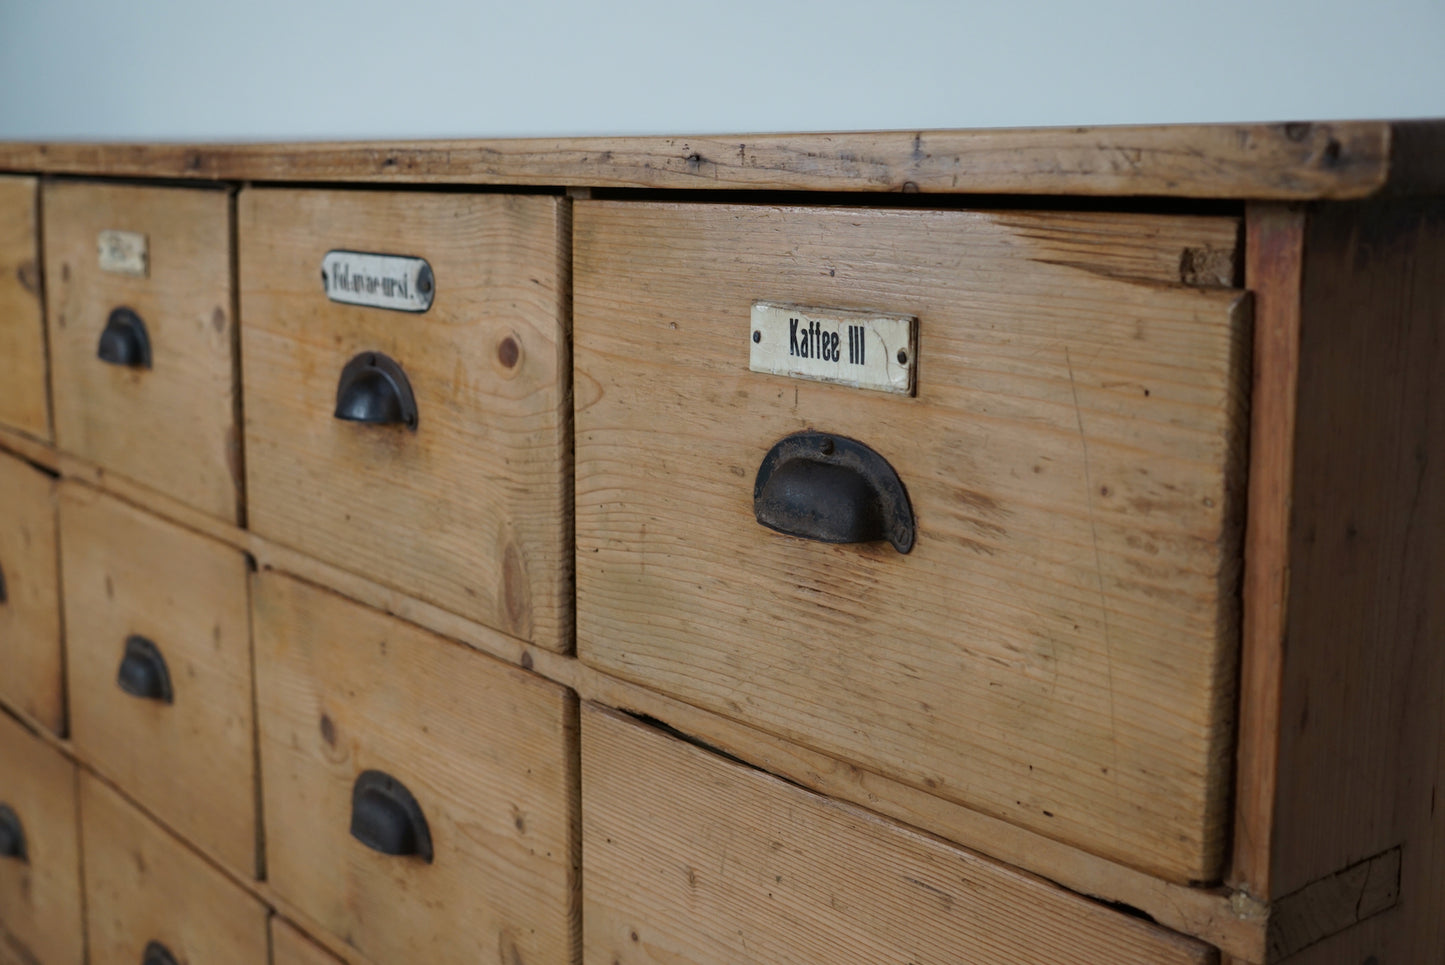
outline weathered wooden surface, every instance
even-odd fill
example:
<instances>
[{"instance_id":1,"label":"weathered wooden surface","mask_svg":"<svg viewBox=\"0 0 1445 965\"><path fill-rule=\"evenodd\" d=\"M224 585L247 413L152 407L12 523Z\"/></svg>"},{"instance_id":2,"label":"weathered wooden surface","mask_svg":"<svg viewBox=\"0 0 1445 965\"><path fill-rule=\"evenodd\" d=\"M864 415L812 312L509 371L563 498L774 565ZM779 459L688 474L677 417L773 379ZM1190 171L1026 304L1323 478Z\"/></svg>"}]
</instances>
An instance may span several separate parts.
<instances>
[{"instance_id":1,"label":"weathered wooden surface","mask_svg":"<svg viewBox=\"0 0 1445 965\"><path fill-rule=\"evenodd\" d=\"M549 649L571 647L570 420L565 199L540 196L247 190L239 202L250 526L258 533ZM435 273L436 294L430 310L419 315L329 302L319 276L323 256L332 248L426 257ZM417 400L418 427L364 425L335 419L338 376L355 354L380 351L402 365Z\"/></svg>"},{"instance_id":2,"label":"weathered wooden surface","mask_svg":"<svg viewBox=\"0 0 1445 965\"><path fill-rule=\"evenodd\" d=\"M39 439L50 439L46 341L42 305L37 182L36 178L0 176L0 422Z\"/></svg>"},{"instance_id":3,"label":"weathered wooden surface","mask_svg":"<svg viewBox=\"0 0 1445 965\"><path fill-rule=\"evenodd\" d=\"M1009 869L706 752L591 703L584 708L583 747L586 961L595 965L646 963L817 963L821 965L918 965L967 961L1058 965L1106 962L1199 963L1215 961L1212 950Z\"/></svg>"},{"instance_id":4,"label":"weathered wooden surface","mask_svg":"<svg viewBox=\"0 0 1445 965\"><path fill-rule=\"evenodd\" d=\"M258 573L254 583L259 712L269 880L276 890L325 928L378 962L436 961L573 962L578 939L576 845L575 698L558 686L331 594L274 573ZM434 862L373 852L349 835L352 787L363 770L386 771L410 790L424 812L436 850Z\"/></svg>"},{"instance_id":5,"label":"weathered wooden surface","mask_svg":"<svg viewBox=\"0 0 1445 965\"><path fill-rule=\"evenodd\" d=\"M19 459L0 454L0 577L4 584L4 600L0 602L0 699L57 734L65 734L64 670L61 633L56 511L56 483L50 476Z\"/></svg>"},{"instance_id":6,"label":"weathered wooden surface","mask_svg":"<svg viewBox=\"0 0 1445 965\"><path fill-rule=\"evenodd\" d=\"M57 446L228 521L241 521L241 444L238 420L237 333L231 276L231 198L227 191L49 181L43 189L46 303L52 370L55 431ZM112 309L124 306L138 313L148 330L154 366L148 370L111 365L97 358L98 343ZM97 236L108 228L139 232L149 237L149 276L143 278L99 270Z\"/></svg>"},{"instance_id":7,"label":"weathered wooden surface","mask_svg":"<svg viewBox=\"0 0 1445 965\"><path fill-rule=\"evenodd\" d=\"M1223 855L1237 623L1235 597L1249 327L1246 299L1236 289L1182 284L1186 252L1232 252L1233 220L1007 212L929 212L578 202L576 214L578 653L594 666L1177 882L1216 880ZM904 557L885 544L833 545L786 537L758 525L752 511L754 473L774 441L808 427L868 443L898 470L920 524L916 546ZM748 372L749 305L757 299L918 315L920 351L917 396L907 399Z\"/></svg>"},{"instance_id":8,"label":"weathered wooden surface","mask_svg":"<svg viewBox=\"0 0 1445 965\"><path fill-rule=\"evenodd\" d=\"M1386 189L1401 192L1440 191L1445 180L1431 147L1440 139L1441 122L1366 122L752 135L295 144L184 145L0 143L0 170L227 180L587 186L637 188L747 189L1053 195L1206 197L1280 200L1365 197Z\"/></svg>"},{"instance_id":9,"label":"weathered wooden surface","mask_svg":"<svg viewBox=\"0 0 1445 965\"><path fill-rule=\"evenodd\" d=\"M271 920L272 954L269 965L340 965L341 960L333 956L320 945L284 919L274 915Z\"/></svg>"},{"instance_id":10,"label":"weathered wooden surface","mask_svg":"<svg viewBox=\"0 0 1445 965\"><path fill-rule=\"evenodd\" d=\"M27 853L26 862L0 857L0 961L8 961L6 948L15 962L39 962L45 965L80 965L85 961L81 911L80 858L75 766L65 757L0 711L0 803L9 807L21 821Z\"/></svg>"},{"instance_id":11,"label":"weathered wooden surface","mask_svg":"<svg viewBox=\"0 0 1445 965\"><path fill-rule=\"evenodd\" d=\"M136 965L148 941L161 942L179 962L212 965L257 965L268 961L267 908L165 830L156 825L97 778L83 771L80 778L80 802L84 865L86 927L90 965Z\"/></svg>"},{"instance_id":12,"label":"weathered wooden surface","mask_svg":"<svg viewBox=\"0 0 1445 965\"><path fill-rule=\"evenodd\" d=\"M259 861L247 563L242 552L187 531L88 488L66 482L61 493L61 538L72 735L75 746L89 763L180 834L243 875L256 875ZM117 677L127 638L134 633L153 641L166 661L175 696L173 704L139 698L119 689Z\"/></svg>"}]
</instances>

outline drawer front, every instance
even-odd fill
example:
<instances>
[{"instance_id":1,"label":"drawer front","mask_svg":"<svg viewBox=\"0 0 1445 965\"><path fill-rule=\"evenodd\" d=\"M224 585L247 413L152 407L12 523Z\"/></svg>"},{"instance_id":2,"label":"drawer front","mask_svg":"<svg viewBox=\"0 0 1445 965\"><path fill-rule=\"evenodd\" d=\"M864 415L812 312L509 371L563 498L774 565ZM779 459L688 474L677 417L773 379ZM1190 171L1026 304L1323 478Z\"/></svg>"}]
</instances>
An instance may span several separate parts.
<instances>
[{"instance_id":1,"label":"drawer front","mask_svg":"<svg viewBox=\"0 0 1445 965\"><path fill-rule=\"evenodd\" d=\"M49 341L52 358L56 440L59 447L224 520L240 521L241 452L237 422L236 339L231 272L231 195L219 189L163 188L59 182L45 185L43 207ZM99 254L101 234L119 232L129 241L126 257Z\"/></svg>"},{"instance_id":2,"label":"drawer front","mask_svg":"<svg viewBox=\"0 0 1445 965\"><path fill-rule=\"evenodd\" d=\"M579 656L591 664L962 803L1178 881L1217 877L1224 838L1236 625L1237 515L1248 316L1241 292L1181 283L1181 266L1230 265L1237 223L1230 219L1075 213L895 211L587 202L576 206L576 476ZM906 556L885 542L835 544L782 535L755 519L754 480L774 443L806 429L862 441L898 473L917 527ZM917 377L914 397L748 371L754 301L917 316ZM799 491L799 518L842 502L810 483Z\"/></svg>"},{"instance_id":3,"label":"drawer front","mask_svg":"<svg viewBox=\"0 0 1445 965\"><path fill-rule=\"evenodd\" d=\"M588 704L583 707L583 845L586 864L585 961L597 965L656 963L815 963L831 965L942 965L963 961L1048 965L1093 965L1100 962L1201 963L1216 960L1208 947L1103 907L1042 881L699 749L612 711Z\"/></svg>"},{"instance_id":4,"label":"drawer front","mask_svg":"<svg viewBox=\"0 0 1445 965\"><path fill-rule=\"evenodd\" d=\"M0 857L0 961L9 950L17 961L55 965L80 965L84 960L76 791L76 768L70 761L0 712L0 806L6 810L0 814L0 843L6 846Z\"/></svg>"},{"instance_id":5,"label":"drawer front","mask_svg":"<svg viewBox=\"0 0 1445 965\"><path fill-rule=\"evenodd\" d=\"M268 962L267 909L162 827L155 824L98 779L87 773L79 780L87 928L91 965L137 965L152 941L167 949L177 962L213 965L253 965Z\"/></svg>"},{"instance_id":6,"label":"drawer front","mask_svg":"<svg viewBox=\"0 0 1445 965\"><path fill-rule=\"evenodd\" d=\"M65 729L56 520L56 481L21 460L0 454L0 698L58 734Z\"/></svg>"},{"instance_id":7,"label":"drawer front","mask_svg":"<svg viewBox=\"0 0 1445 965\"><path fill-rule=\"evenodd\" d=\"M567 381L569 369L565 328L565 201L553 197L338 191L247 190L240 200L243 333L251 526L256 532L449 610L553 650L571 646L571 567ZM421 313L330 300L322 276L329 252L368 252L425 259L435 285L429 309ZM398 365L415 401L416 425L353 422L336 417L338 406L374 400L385 417L394 391L345 371L352 360L376 353Z\"/></svg>"},{"instance_id":8,"label":"drawer front","mask_svg":"<svg viewBox=\"0 0 1445 965\"><path fill-rule=\"evenodd\" d=\"M271 965L341 965L341 960L332 955L294 926L280 917L272 917L271 922L272 948Z\"/></svg>"},{"instance_id":9,"label":"drawer front","mask_svg":"<svg viewBox=\"0 0 1445 965\"><path fill-rule=\"evenodd\" d=\"M72 739L83 757L169 826L236 871L249 877L257 871L257 830L247 563L242 552L161 520L81 485L66 483L61 492L61 531Z\"/></svg>"},{"instance_id":10,"label":"drawer front","mask_svg":"<svg viewBox=\"0 0 1445 965\"><path fill-rule=\"evenodd\" d=\"M384 615L270 571L253 580L268 876L278 893L313 921L378 963L421 961L571 962L577 936L574 856L575 702L565 689ZM389 815L384 825L370 816L382 809Z\"/></svg>"},{"instance_id":11,"label":"drawer front","mask_svg":"<svg viewBox=\"0 0 1445 965\"><path fill-rule=\"evenodd\" d=\"M42 439L50 439L45 336L41 305L41 277L39 257L36 178L0 176L0 424Z\"/></svg>"}]
</instances>

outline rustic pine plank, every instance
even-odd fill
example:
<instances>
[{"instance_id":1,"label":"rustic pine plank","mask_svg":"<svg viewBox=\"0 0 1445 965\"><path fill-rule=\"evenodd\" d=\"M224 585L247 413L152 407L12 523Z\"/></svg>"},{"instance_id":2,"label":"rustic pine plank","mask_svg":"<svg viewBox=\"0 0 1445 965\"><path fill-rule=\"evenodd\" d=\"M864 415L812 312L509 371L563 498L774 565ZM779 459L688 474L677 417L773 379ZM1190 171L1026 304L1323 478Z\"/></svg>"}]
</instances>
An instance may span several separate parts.
<instances>
[{"instance_id":1,"label":"rustic pine plank","mask_svg":"<svg viewBox=\"0 0 1445 965\"><path fill-rule=\"evenodd\" d=\"M1217 879L1223 851L1237 625L1234 610L1248 328L1247 304L1238 291L1183 285L1179 272L1186 250L1232 248L1233 220L996 212L916 212L591 202L576 203L578 653L590 664L1042 833L1179 882ZM868 442L899 470L920 525L916 547L905 558L886 545L834 546L782 537L753 520L753 477L774 441L807 427ZM754 300L917 314L921 343L917 398L906 399L747 372L750 303Z\"/></svg>"},{"instance_id":2,"label":"rustic pine plank","mask_svg":"<svg viewBox=\"0 0 1445 965\"><path fill-rule=\"evenodd\" d=\"M1400 192L1439 190L1443 178L1429 151L1440 122L1369 122L1153 126L957 131L916 131L675 137L641 137L230 145L122 144L0 144L0 170L226 180L586 186L644 188L755 189L1050 195L1209 197L1280 200L1365 197L1387 188Z\"/></svg>"},{"instance_id":3,"label":"rustic pine plank","mask_svg":"<svg viewBox=\"0 0 1445 965\"><path fill-rule=\"evenodd\" d=\"M279 916L273 916L271 920L272 952L271 965L340 965L341 960L332 955L307 935Z\"/></svg>"},{"instance_id":4,"label":"rustic pine plank","mask_svg":"<svg viewBox=\"0 0 1445 965\"><path fill-rule=\"evenodd\" d=\"M39 237L38 181L33 177L0 177L0 423L46 441L51 436L48 391L48 367L42 302Z\"/></svg>"},{"instance_id":5,"label":"rustic pine plank","mask_svg":"<svg viewBox=\"0 0 1445 965\"><path fill-rule=\"evenodd\" d=\"M56 483L52 477L19 459L0 454L0 576L4 580L5 598L0 604L0 697L29 717L59 735L66 731L63 654L61 638L59 575L56 514Z\"/></svg>"}]
</instances>

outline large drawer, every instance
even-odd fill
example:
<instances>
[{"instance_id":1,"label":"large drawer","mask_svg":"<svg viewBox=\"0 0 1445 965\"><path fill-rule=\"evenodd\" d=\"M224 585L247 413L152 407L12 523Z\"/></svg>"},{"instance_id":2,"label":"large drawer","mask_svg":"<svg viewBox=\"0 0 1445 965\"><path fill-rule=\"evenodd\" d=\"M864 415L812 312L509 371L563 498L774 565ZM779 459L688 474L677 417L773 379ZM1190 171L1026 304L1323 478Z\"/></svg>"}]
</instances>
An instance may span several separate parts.
<instances>
[{"instance_id":1,"label":"large drawer","mask_svg":"<svg viewBox=\"0 0 1445 965\"><path fill-rule=\"evenodd\" d=\"M260 534L496 629L555 650L571 648L571 557L565 202L558 197L260 189L244 191L239 204L250 527ZM400 382L414 399L415 419L403 418ZM362 283L395 283L371 293Z\"/></svg>"},{"instance_id":2,"label":"large drawer","mask_svg":"<svg viewBox=\"0 0 1445 965\"><path fill-rule=\"evenodd\" d=\"M65 733L65 713L56 517L56 483L52 477L21 460L0 453L0 698L58 734Z\"/></svg>"},{"instance_id":3,"label":"large drawer","mask_svg":"<svg viewBox=\"0 0 1445 965\"><path fill-rule=\"evenodd\" d=\"M241 521L241 442L238 424L237 337L232 279L232 197L226 190L60 182L47 182L43 191L46 306L51 357L56 442L61 448L223 520Z\"/></svg>"},{"instance_id":4,"label":"large drawer","mask_svg":"<svg viewBox=\"0 0 1445 965\"><path fill-rule=\"evenodd\" d=\"M1214 950L1031 877L715 755L590 703L582 711L586 961L594 965L786 963L828 965L939 965L960 962L1062 965L1135 962L1153 965L1213 962Z\"/></svg>"},{"instance_id":5,"label":"large drawer","mask_svg":"<svg viewBox=\"0 0 1445 965\"><path fill-rule=\"evenodd\" d=\"M575 841L576 701L563 688L415 627L274 572L262 572L253 580L262 771L269 879L277 892L305 915L380 965L417 961L571 963L577 938Z\"/></svg>"},{"instance_id":6,"label":"large drawer","mask_svg":"<svg viewBox=\"0 0 1445 965\"><path fill-rule=\"evenodd\" d=\"M50 432L45 331L42 314L37 179L28 177L0 176L0 424L48 441Z\"/></svg>"},{"instance_id":7,"label":"large drawer","mask_svg":"<svg viewBox=\"0 0 1445 965\"><path fill-rule=\"evenodd\" d=\"M1237 220L1225 217L580 202L575 210L575 342L578 652L585 662L946 797L1177 881L1210 880L1218 876L1225 837L1237 637L1236 588L1249 325L1247 297L1232 287ZM818 431L817 460L840 438L861 441L897 471L917 525L910 553L881 542L835 544L785 535L756 521L755 482L773 445L805 429ZM754 302L917 317L915 394L895 394L750 371ZM808 512L827 513L843 497L805 484L798 494Z\"/></svg>"},{"instance_id":8,"label":"large drawer","mask_svg":"<svg viewBox=\"0 0 1445 965\"><path fill-rule=\"evenodd\" d=\"M85 960L81 910L79 827L76 800L77 767L0 711L0 846L0 961L10 961L7 952L20 962L48 965L80 965Z\"/></svg>"}]
</instances>

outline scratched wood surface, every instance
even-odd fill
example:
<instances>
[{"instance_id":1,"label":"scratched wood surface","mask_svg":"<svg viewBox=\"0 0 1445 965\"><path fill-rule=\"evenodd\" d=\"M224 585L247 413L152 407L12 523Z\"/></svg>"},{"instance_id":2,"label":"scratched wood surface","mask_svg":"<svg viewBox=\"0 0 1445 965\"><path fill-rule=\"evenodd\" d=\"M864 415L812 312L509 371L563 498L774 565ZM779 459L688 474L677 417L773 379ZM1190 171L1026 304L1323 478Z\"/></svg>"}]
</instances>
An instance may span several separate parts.
<instances>
[{"instance_id":1,"label":"scratched wood surface","mask_svg":"<svg viewBox=\"0 0 1445 965\"><path fill-rule=\"evenodd\" d=\"M260 572L254 580L261 755L269 880L276 891L328 930L376 962L411 961L573 963L579 935L575 841L575 698L552 683L332 594L274 573ZM372 769L387 772L409 789L425 813L435 848L435 862L374 852L350 836L351 792L358 775Z\"/></svg>"},{"instance_id":2,"label":"scratched wood surface","mask_svg":"<svg viewBox=\"0 0 1445 965\"><path fill-rule=\"evenodd\" d=\"M40 439L50 439L47 360L42 302L39 240L38 181L34 177L0 177L0 422Z\"/></svg>"},{"instance_id":3,"label":"scratched wood surface","mask_svg":"<svg viewBox=\"0 0 1445 965\"><path fill-rule=\"evenodd\" d=\"M67 482L61 492L61 543L72 740L85 759L173 829L242 875L258 874L256 779L247 564L242 552L193 533L88 488ZM165 660L175 694L172 705L133 696L120 689L116 681L127 638L134 633L153 641Z\"/></svg>"},{"instance_id":4,"label":"scratched wood surface","mask_svg":"<svg viewBox=\"0 0 1445 965\"><path fill-rule=\"evenodd\" d=\"M1219 876L1232 722L1241 429L1248 344L1247 300L1219 278L1181 277L1181 265L1230 263L1237 226L1231 219L999 212L919 212L579 202L576 213L578 652L590 664L1174 881L1209 880ZM777 439L809 427L869 443L900 472L919 522L917 546L905 557L886 545L838 546L784 537L755 523L751 500L758 463ZM917 397L911 400L747 372L750 304L755 300L916 314L921 321Z\"/></svg>"},{"instance_id":5,"label":"scratched wood surface","mask_svg":"<svg viewBox=\"0 0 1445 965\"><path fill-rule=\"evenodd\" d=\"M1213 963L1213 949L1080 898L1047 883L721 758L590 703L583 710L583 844L586 864L585 961L594 965L765 963L769 965L937 965L965 961L1058 965L1108 962Z\"/></svg>"},{"instance_id":6,"label":"scratched wood surface","mask_svg":"<svg viewBox=\"0 0 1445 965\"><path fill-rule=\"evenodd\" d=\"M253 531L551 650L571 647L570 406L567 338L566 201L557 197L366 192L247 190L239 203L250 522ZM417 314L339 304L328 300L319 277L322 258L331 249L400 254L428 259L436 278L435 300L428 312ZM334 419L338 376L350 358L363 351L382 351L401 365L417 398L419 427L363 425Z\"/></svg>"},{"instance_id":7,"label":"scratched wood surface","mask_svg":"<svg viewBox=\"0 0 1445 965\"><path fill-rule=\"evenodd\" d=\"M43 190L46 308L51 358L56 442L60 448L160 490L227 521L241 521L241 443L237 419L236 330L231 273L231 197L224 190L61 182L47 182ZM138 313L148 330L154 366L148 370L114 366L97 358L98 341L112 310L123 305ZM149 276L137 277L99 270L97 237L102 230L123 230L148 236Z\"/></svg>"},{"instance_id":8,"label":"scratched wood surface","mask_svg":"<svg viewBox=\"0 0 1445 965\"><path fill-rule=\"evenodd\" d=\"M0 802L14 811L22 826L27 854L26 861L0 857L0 961L5 960L5 946L10 946L17 962L50 965L80 965L85 960L81 913L80 857L75 764L0 711Z\"/></svg>"},{"instance_id":9,"label":"scratched wood surface","mask_svg":"<svg viewBox=\"0 0 1445 965\"><path fill-rule=\"evenodd\" d=\"M255 965L269 961L266 907L91 774L82 771L80 779L80 805L84 867L86 931L90 965L136 965L149 941L158 941L181 963L206 963L210 965Z\"/></svg>"},{"instance_id":10,"label":"scratched wood surface","mask_svg":"<svg viewBox=\"0 0 1445 965\"><path fill-rule=\"evenodd\" d=\"M226 180L591 186L637 188L750 189L1057 195L1211 197L1291 200L1364 197L1383 191L1428 193L1445 187L1438 155L1445 125L1438 121L1191 125L960 131L915 131L672 137L640 137L236 145L0 143L0 170Z\"/></svg>"},{"instance_id":11,"label":"scratched wood surface","mask_svg":"<svg viewBox=\"0 0 1445 965\"><path fill-rule=\"evenodd\" d=\"M271 923L272 954L269 965L340 965L341 960L332 955L303 932L279 916L272 916Z\"/></svg>"},{"instance_id":12,"label":"scratched wood surface","mask_svg":"<svg viewBox=\"0 0 1445 965\"><path fill-rule=\"evenodd\" d=\"M4 586L4 599L0 601L0 698L56 734L65 734L64 668L61 635L58 554L56 520L56 484L53 478L20 459L0 454L0 579Z\"/></svg>"}]
</instances>

